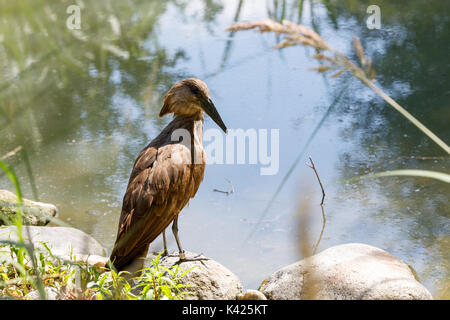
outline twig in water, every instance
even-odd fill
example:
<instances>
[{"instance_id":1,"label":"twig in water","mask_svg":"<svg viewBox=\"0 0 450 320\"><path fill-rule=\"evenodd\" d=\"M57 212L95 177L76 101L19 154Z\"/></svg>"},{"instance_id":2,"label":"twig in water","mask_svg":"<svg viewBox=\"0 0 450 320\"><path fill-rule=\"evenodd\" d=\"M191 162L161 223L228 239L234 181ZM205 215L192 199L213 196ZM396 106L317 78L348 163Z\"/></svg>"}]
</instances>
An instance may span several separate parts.
<instances>
[{"instance_id":1,"label":"twig in water","mask_svg":"<svg viewBox=\"0 0 450 320\"><path fill-rule=\"evenodd\" d=\"M318 240L316 244L314 245L313 254L315 254L317 250L319 244L321 240L323 235L326 222L326 218L324 210L324 205L323 207L325 196L325 192L321 181L317 170L313 161L311 157L309 157L311 164L306 163L306 165L313 169L317 178L322 191L322 199L320 204L321 208L322 216L323 220L321 232Z\"/></svg>"},{"instance_id":2,"label":"twig in water","mask_svg":"<svg viewBox=\"0 0 450 320\"><path fill-rule=\"evenodd\" d=\"M282 181L269 201L264 210L260 216L259 221L255 226L248 236L245 241L246 243L251 238L256 231L258 227L264 219L276 198L291 175L311 143L319 131L326 120L340 100L346 91L350 84L350 80L348 80L344 87L330 105L325 113L309 137L305 144L287 172L283 178Z\"/></svg>"},{"instance_id":3,"label":"twig in water","mask_svg":"<svg viewBox=\"0 0 450 320\"><path fill-rule=\"evenodd\" d=\"M224 191L217 189L213 189L213 192L217 192L226 194L227 196L234 193L234 188L231 181L232 180L226 179L229 184L230 184L231 188L231 190L229 191Z\"/></svg>"},{"instance_id":4,"label":"twig in water","mask_svg":"<svg viewBox=\"0 0 450 320\"><path fill-rule=\"evenodd\" d=\"M314 246L313 253L313 255L316 254L317 249L321 241L323 235L326 222L326 219L324 210L324 206L322 205L321 204L321 209L323 221L322 226L321 232L319 236L318 240Z\"/></svg>"},{"instance_id":5,"label":"twig in water","mask_svg":"<svg viewBox=\"0 0 450 320\"><path fill-rule=\"evenodd\" d=\"M325 192L321 181L318 173L315 166L313 161L311 157L309 157L311 164L306 163L306 165L313 169L318 180L319 184L321 188L322 194L322 199L320 205L323 206L325 197Z\"/></svg>"}]
</instances>

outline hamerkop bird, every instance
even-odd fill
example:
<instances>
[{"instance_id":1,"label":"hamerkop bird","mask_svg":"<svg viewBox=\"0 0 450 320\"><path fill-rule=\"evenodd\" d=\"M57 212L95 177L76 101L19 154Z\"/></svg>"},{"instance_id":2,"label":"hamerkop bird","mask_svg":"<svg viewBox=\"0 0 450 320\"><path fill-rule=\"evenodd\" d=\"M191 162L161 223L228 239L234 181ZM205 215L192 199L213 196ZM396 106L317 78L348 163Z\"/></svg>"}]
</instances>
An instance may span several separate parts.
<instances>
[{"instance_id":1,"label":"hamerkop bird","mask_svg":"<svg viewBox=\"0 0 450 320\"><path fill-rule=\"evenodd\" d=\"M207 85L201 80L194 78L190 78L181 81L173 86L167 93L163 99L163 106L160 112L160 117L170 113L174 113L174 118L162 131L156 138L141 151L134 164L123 201L117 236L113 250L110 257L110 262L118 271L130 269L130 265L135 264L136 259L142 260L146 255L150 244L163 232L165 253L167 249L164 231L173 221L172 230L176 240L181 259L185 258L178 235L178 215L183 208L196 193L204 175L205 163L205 155L202 144L203 126L204 119L203 112L209 115L225 133L227 129L211 100Z\"/></svg>"}]
</instances>

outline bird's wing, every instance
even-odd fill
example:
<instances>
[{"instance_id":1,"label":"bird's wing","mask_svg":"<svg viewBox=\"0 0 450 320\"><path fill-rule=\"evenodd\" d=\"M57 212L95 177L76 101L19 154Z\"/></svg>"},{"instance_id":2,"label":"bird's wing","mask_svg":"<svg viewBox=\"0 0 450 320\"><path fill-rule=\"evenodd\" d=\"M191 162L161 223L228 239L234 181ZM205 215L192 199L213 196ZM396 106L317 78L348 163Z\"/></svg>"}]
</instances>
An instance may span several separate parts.
<instances>
[{"instance_id":1,"label":"bird's wing","mask_svg":"<svg viewBox=\"0 0 450 320\"><path fill-rule=\"evenodd\" d=\"M116 242L110 258L117 270L127 264L137 255L148 248L149 243L153 241L173 220L180 211L195 194L203 178L205 164L190 164L190 150L181 144L173 144L157 148L150 146L143 150L136 160L123 201L123 205L121 214Z\"/></svg>"}]
</instances>

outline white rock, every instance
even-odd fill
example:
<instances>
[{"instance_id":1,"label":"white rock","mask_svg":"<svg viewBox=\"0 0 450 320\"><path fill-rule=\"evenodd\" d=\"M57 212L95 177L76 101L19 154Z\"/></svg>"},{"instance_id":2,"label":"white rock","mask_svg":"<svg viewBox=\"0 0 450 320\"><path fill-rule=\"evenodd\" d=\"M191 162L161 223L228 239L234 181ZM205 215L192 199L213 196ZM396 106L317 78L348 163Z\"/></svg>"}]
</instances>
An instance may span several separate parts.
<instances>
[{"instance_id":1,"label":"white rock","mask_svg":"<svg viewBox=\"0 0 450 320\"><path fill-rule=\"evenodd\" d=\"M34 246L46 252L44 246L39 242L45 242L50 249L53 255L61 256L66 256L72 253L76 255L90 255L105 256L105 250L96 239L84 232L75 228L67 227L52 227L30 226L23 226L22 235L26 241L29 237L30 233ZM6 226L4 227L0 227L0 240L7 240L18 241L16 226Z\"/></svg>"},{"instance_id":2,"label":"white rock","mask_svg":"<svg viewBox=\"0 0 450 320\"><path fill-rule=\"evenodd\" d=\"M44 226L50 222L52 218L57 217L58 213L57 207L55 205L46 203L32 201L26 199L22 199L22 205L23 223L27 225ZM5 190L0 190L0 225L4 223L1 216L6 216L6 218L10 220L14 219L17 211L17 196L13 193L9 191Z\"/></svg>"},{"instance_id":3,"label":"white rock","mask_svg":"<svg viewBox=\"0 0 450 320\"><path fill-rule=\"evenodd\" d=\"M269 299L282 300L309 299L421 299L432 299L430 292L416 280L408 265L385 251L369 245L352 243L332 247L320 253L283 268L273 274L263 282L259 290L265 294Z\"/></svg>"},{"instance_id":4,"label":"white rock","mask_svg":"<svg viewBox=\"0 0 450 320\"><path fill-rule=\"evenodd\" d=\"M65 260L70 260L75 262L84 263L88 265L88 266L95 267L99 273L102 273L107 270L105 270L106 263L108 262L109 258L104 256L94 255L88 254L90 255L82 254L73 254L72 256L66 255L67 256L63 256L59 257Z\"/></svg>"},{"instance_id":5,"label":"white rock","mask_svg":"<svg viewBox=\"0 0 450 320\"><path fill-rule=\"evenodd\" d=\"M45 287L45 295L46 295L45 299L48 300L57 300L60 298L60 294L56 288L52 287ZM25 297L25 299L30 300L42 300L38 290L32 290L32 291L28 293Z\"/></svg>"},{"instance_id":6,"label":"white rock","mask_svg":"<svg viewBox=\"0 0 450 320\"><path fill-rule=\"evenodd\" d=\"M186 270L193 268L182 279L182 283L192 285L187 290L194 293L193 295L186 295L185 300L235 300L238 295L242 293L242 285L236 275L219 263L202 255L190 252L186 252L186 261L180 263L178 254L171 254L161 259L160 265L166 267L172 266L178 263L181 269ZM150 262L146 261L144 266L149 268ZM150 254L147 258L155 258L155 254Z\"/></svg>"},{"instance_id":7,"label":"white rock","mask_svg":"<svg viewBox=\"0 0 450 320\"><path fill-rule=\"evenodd\" d=\"M267 300L266 296L261 292L257 290L249 289L244 292L244 293L239 295L237 298L237 300Z\"/></svg>"}]
</instances>

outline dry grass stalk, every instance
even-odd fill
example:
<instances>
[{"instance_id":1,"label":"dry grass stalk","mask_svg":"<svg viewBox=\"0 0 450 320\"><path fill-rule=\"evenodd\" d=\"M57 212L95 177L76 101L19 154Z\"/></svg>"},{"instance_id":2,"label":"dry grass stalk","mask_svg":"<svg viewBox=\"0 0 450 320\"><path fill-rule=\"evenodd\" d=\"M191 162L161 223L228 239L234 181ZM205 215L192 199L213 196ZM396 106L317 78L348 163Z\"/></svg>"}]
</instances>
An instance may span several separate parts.
<instances>
[{"instance_id":1,"label":"dry grass stalk","mask_svg":"<svg viewBox=\"0 0 450 320\"><path fill-rule=\"evenodd\" d=\"M6 160L6 159L15 155L22 150L22 146L19 146L17 147L11 151L7 153L1 157L0 156L0 160Z\"/></svg>"},{"instance_id":2,"label":"dry grass stalk","mask_svg":"<svg viewBox=\"0 0 450 320\"><path fill-rule=\"evenodd\" d=\"M325 40L311 28L284 20L281 23L269 19L253 22L243 22L234 24L226 30L234 32L244 30L254 29L262 33L266 32L270 32L286 36L283 40L274 47L279 49L300 44L314 48L317 53L312 57L321 62L327 61L328 63L312 69L322 73L329 71L336 71L331 77L338 77L347 71L349 71L357 78L370 88L417 127L444 150L450 155L450 147L394 100L385 93L374 84L375 75L375 71L372 67L371 60L365 57L363 47L357 37L353 37L353 46L358 57L360 66L347 59L343 54L329 46ZM325 52L331 55L325 55Z\"/></svg>"},{"instance_id":3,"label":"dry grass stalk","mask_svg":"<svg viewBox=\"0 0 450 320\"><path fill-rule=\"evenodd\" d=\"M312 69L321 73L329 70L342 71L350 70L359 78L367 76L364 71L355 64L346 58L344 55L330 47L326 41L320 37L320 35L310 28L305 26L296 24L285 20L281 23L279 23L269 19L255 22L243 22L232 25L226 30L233 31L255 29L261 33L268 32L285 35L285 38L273 48L279 49L300 44L314 48L316 52L313 56L316 60L329 62L331 64ZM363 65L368 66L362 47L358 39L355 37L353 43L358 56L363 59ZM332 53L332 56L327 56L324 52Z\"/></svg>"}]
</instances>

